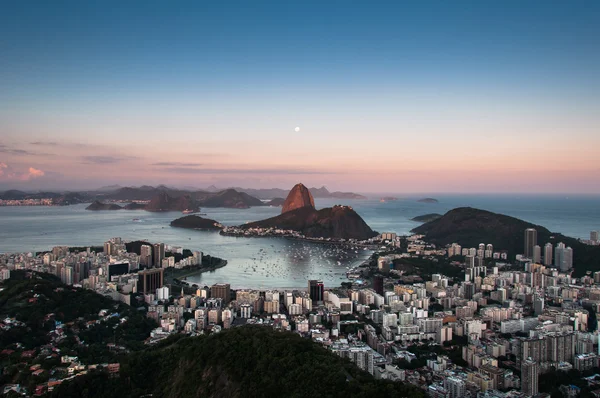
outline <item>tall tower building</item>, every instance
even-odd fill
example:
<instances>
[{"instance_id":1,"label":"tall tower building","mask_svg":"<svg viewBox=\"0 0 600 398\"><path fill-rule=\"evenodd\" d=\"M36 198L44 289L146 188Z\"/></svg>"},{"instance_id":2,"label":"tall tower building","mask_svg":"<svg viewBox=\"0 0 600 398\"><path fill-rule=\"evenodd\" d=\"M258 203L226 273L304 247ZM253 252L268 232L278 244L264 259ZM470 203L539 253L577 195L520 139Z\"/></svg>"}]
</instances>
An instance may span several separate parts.
<instances>
[{"instance_id":1,"label":"tall tower building","mask_svg":"<svg viewBox=\"0 0 600 398\"><path fill-rule=\"evenodd\" d=\"M144 270L138 273L138 292L145 294L151 293L155 293L157 289L161 288L163 286L164 276L164 270L161 268L157 268L151 269Z\"/></svg>"},{"instance_id":2,"label":"tall tower building","mask_svg":"<svg viewBox=\"0 0 600 398\"><path fill-rule=\"evenodd\" d=\"M162 267L162 261L165 257L165 244L163 243L154 244L153 260L155 268L156 267Z\"/></svg>"},{"instance_id":3,"label":"tall tower building","mask_svg":"<svg viewBox=\"0 0 600 398\"><path fill-rule=\"evenodd\" d=\"M535 396L538 392L538 372L539 368L538 363L529 358L522 362L521 369L521 391L528 396Z\"/></svg>"},{"instance_id":4,"label":"tall tower building","mask_svg":"<svg viewBox=\"0 0 600 398\"><path fill-rule=\"evenodd\" d=\"M534 263L539 264L541 264L541 248L539 245L535 245L533 248L533 255L532 259Z\"/></svg>"},{"instance_id":5,"label":"tall tower building","mask_svg":"<svg viewBox=\"0 0 600 398\"><path fill-rule=\"evenodd\" d=\"M538 316L542 314L544 309L544 298L542 297L540 297L536 294L534 297L534 312L535 316Z\"/></svg>"},{"instance_id":6,"label":"tall tower building","mask_svg":"<svg viewBox=\"0 0 600 398\"><path fill-rule=\"evenodd\" d=\"M319 280L309 280L308 283L308 288L310 297L313 302L313 303L317 304L318 303L322 303L324 299L324 286L323 281Z\"/></svg>"},{"instance_id":7,"label":"tall tower building","mask_svg":"<svg viewBox=\"0 0 600 398\"><path fill-rule=\"evenodd\" d=\"M139 263L143 268L147 268L153 265L152 256L153 250L152 246L148 245L142 245L140 251L140 259Z\"/></svg>"},{"instance_id":8,"label":"tall tower building","mask_svg":"<svg viewBox=\"0 0 600 398\"><path fill-rule=\"evenodd\" d=\"M529 228L525 230L524 250L524 253L525 257L529 258L533 258L533 252L534 248L537 244L537 230L536 230L532 228Z\"/></svg>"},{"instance_id":9,"label":"tall tower building","mask_svg":"<svg viewBox=\"0 0 600 398\"><path fill-rule=\"evenodd\" d=\"M597 243L600 239L599 235L599 231L591 231L590 234L590 239L593 243Z\"/></svg>"},{"instance_id":10,"label":"tall tower building","mask_svg":"<svg viewBox=\"0 0 600 398\"><path fill-rule=\"evenodd\" d=\"M544 247L544 259L543 264L547 266L548 266L552 265L553 253L553 247L552 243L547 243Z\"/></svg>"},{"instance_id":11,"label":"tall tower building","mask_svg":"<svg viewBox=\"0 0 600 398\"><path fill-rule=\"evenodd\" d=\"M560 242L561 243L558 243L554 251L554 264L559 270L563 262L564 257L564 253L565 247L564 243Z\"/></svg>"},{"instance_id":12,"label":"tall tower building","mask_svg":"<svg viewBox=\"0 0 600 398\"><path fill-rule=\"evenodd\" d=\"M560 270L565 272L571 270L573 266L573 249L570 247L566 247L563 252L563 257L562 262L560 268Z\"/></svg>"},{"instance_id":13,"label":"tall tower building","mask_svg":"<svg viewBox=\"0 0 600 398\"><path fill-rule=\"evenodd\" d=\"M223 300L223 304L228 304L231 298L231 293L230 284L226 284L223 283L219 284L215 284L211 286L210 291L211 297L216 298L220 298Z\"/></svg>"}]
</instances>

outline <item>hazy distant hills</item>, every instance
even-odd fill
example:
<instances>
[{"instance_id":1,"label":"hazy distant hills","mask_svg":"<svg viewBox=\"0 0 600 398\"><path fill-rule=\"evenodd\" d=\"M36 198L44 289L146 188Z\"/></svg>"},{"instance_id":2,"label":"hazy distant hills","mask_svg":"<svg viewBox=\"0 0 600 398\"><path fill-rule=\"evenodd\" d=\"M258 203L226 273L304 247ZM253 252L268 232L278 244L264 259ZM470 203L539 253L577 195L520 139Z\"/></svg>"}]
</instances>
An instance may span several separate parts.
<instances>
[{"instance_id":1,"label":"hazy distant hills","mask_svg":"<svg viewBox=\"0 0 600 398\"><path fill-rule=\"evenodd\" d=\"M492 243L495 250L507 250L512 259L517 254L524 253L524 232L528 227L537 229L538 243L542 248L548 242L555 245L560 242L573 248L575 275L584 275L586 270L595 271L600 270L600 247L587 245L574 238L551 232L547 228L512 217L483 210L467 207L461 207L449 211L441 217L415 228L411 231L418 234L424 234L427 240L438 245L447 245L455 242L460 244L464 247L476 247L480 243Z\"/></svg>"},{"instance_id":2,"label":"hazy distant hills","mask_svg":"<svg viewBox=\"0 0 600 398\"><path fill-rule=\"evenodd\" d=\"M212 185L203 190L190 188L185 189L170 187L164 185L154 186L145 185L137 187L125 187L118 185L110 185L93 190L74 192L28 192L17 190L8 190L0 193L0 199L7 200L42 199L48 198L55 199L56 204L60 205L84 203L90 203L96 200L105 201L149 201L159 194L164 192L171 197L177 197L188 195L201 202L201 206L210 207L222 207L245 208L252 206L260 206L265 204L260 200L283 198L289 194L287 190L276 188L268 189L236 188L219 189ZM366 199L365 196L350 192L330 192L324 187L319 188L310 188L311 195L316 198L359 199ZM222 203L226 203L223 207Z\"/></svg>"},{"instance_id":3,"label":"hazy distant hills","mask_svg":"<svg viewBox=\"0 0 600 398\"><path fill-rule=\"evenodd\" d=\"M234 189L240 192L244 192L254 197L261 199L265 199L282 198L288 196L288 190L276 188L264 189L256 189L235 187ZM348 199L368 199L365 196L350 192L342 192L338 191L332 192L328 191L326 187L318 188L309 188L310 191L314 198L325 198Z\"/></svg>"},{"instance_id":4,"label":"hazy distant hills","mask_svg":"<svg viewBox=\"0 0 600 398\"><path fill-rule=\"evenodd\" d=\"M89 201L85 194L73 192L37 192L33 193L16 190L8 190L0 194L0 199L5 200L15 200L38 199L52 199L54 205L67 205L84 203Z\"/></svg>"}]
</instances>

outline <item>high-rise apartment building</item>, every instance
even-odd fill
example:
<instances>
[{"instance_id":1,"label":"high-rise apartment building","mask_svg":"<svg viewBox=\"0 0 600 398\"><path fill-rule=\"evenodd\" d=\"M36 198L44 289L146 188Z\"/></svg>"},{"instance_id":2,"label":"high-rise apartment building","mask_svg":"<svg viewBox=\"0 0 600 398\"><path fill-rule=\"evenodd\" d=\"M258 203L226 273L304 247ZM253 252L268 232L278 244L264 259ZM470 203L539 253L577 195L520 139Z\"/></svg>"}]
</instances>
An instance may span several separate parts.
<instances>
[{"instance_id":1,"label":"high-rise apartment building","mask_svg":"<svg viewBox=\"0 0 600 398\"><path fill-rule=\"evenodd\" d=\"M313 303L313 304L322 303L324 299L324 285L323 281L319 280L309 280L308 283L309 295Z\"/></svg>"},{"instance_id":2,"label":"high-rise apartment building","mask_svg":"<svg viewBox=\"0 0 600 398\"><path fill-rule=\"evenodd\" d=\"M532 259L534 263L539 264L541 264L541 248L539 245L535 245L533 248L533 255Z\"/></svg>"},{"instance_id":3,"label":"high-rise apartment building","mask_svg":"<svg viewBox=\"0 0 600 398\"><path fill-rule=\"evenodd\" d=\"M153 250L152 246L148 245L142 245L140 251L140 258L139 263L141 267L146 268L153 266L152 255Z\"/></svg>"},{"instance_id":4,"label":"high-rise apartment building","mask_svg":"<svg viewBox=\"0 0 600 398\"><path fill-rule=\"evenodd\" d=\"M162 261L165 257L165 244L163 243L156 243L158 244L154 244L153 256L153 260L154 266L159 268L162 267Z\"/></svg>"},{"instance_id":5,"label":"high-rise apartment building","mask_svg":"<svg viewBox=\"0 0 600 398\"><path fill-rule=\"evenodd\" d=\"M533 258L533 254L534 248L537 244L537 230L536 230L532 228L529 228L525 230L524 250L524 253L525 257L529 258Z\"/></svg>"},{"instance_id":6,"label":"high-rise apartment building","mask_svg":"<svg viewBox=\"0 0 600 398\"><path fill-rule=\"evenodd\" d=\"M564 272L571 270L573 267L573 249L570 247L566 247L563 252L563 257L562 262L560 266L560 270Z\"/></svg>"},{"instance_id":7,"label":"high-rise apartment building","mask_svg":"<svg viewBox=\"0 0 600 398\"><path fill-rule=\"evenodd\" d=\"M465 382L461 379L457 377L452 376L448 377L444 380L444 388L446 389L448 398L460 398L465 395L466 389Z\"/></svg>"},{"instance_id":8,"label":"high-rise apartment building","mask_svg":"<svg viewBox=\"0 0 600 398\"><path fill-rule=\"evenodd\" d=\"M554 264L559 270L563 262L564 256L565 244L561 242L559 242L555 248L554 253Z\"/></svg>"},{"instance_id":9,"label":"high-rise apartment building","mask_svg":"<svg viewBox=\"0 0 600 398\"><path fill-rule=\"evenodd\" d=\"M529 358L522 362L521 367L521 391L528 396L535 396L538 392L538 377L539 367L536 361Z\"/></svg>"},{"instance_id":10,"label":"high-rise apartment building","mask_svg":"<svg viewBox=\"0 0 600 398\"><path fill-rule=\"evenodd\" d=\"M155 293L157 289L162 288L164 281L164 270L160 268L155 268L151 269L148 269L138 272L138 292L145 294L151 293Z\"/></svg>"},{"instance_id":11,"label":"high-rise apartment building","mask_svg":"<svg viewBox=\"0 0 600 398\"><path fill-rule=\"evenodd\" d=\"M596 243L600 240L600 236L599 231L591 231L590 234L590 240L595 243Z\"/></svg>"},{"instance_id":12,"label":"high-rise apartment building","mask_svg":"<svg viewBox=\"0 0 600 398\"><path fill-rule=\"evenodd\" d=\"M543 264L547 266L548 266L552 265L553 255L553 247L552 243L547 243L544 247L544 255Z\"/></svg>"},{"instance_id":13,"label":"high-rise apartment building","mask_svg":"<svg viewBox=\"0 0 600 398\"><path fill-rule=\"evenodd\" d=\"M229 302L231 297L231 293L230 284L226 284L222 283L220 284L216 284L212 285L210 289L211 297L214 298L220 298L222 299L224 304L230 303Z\"/></svg>"}]
</instances>

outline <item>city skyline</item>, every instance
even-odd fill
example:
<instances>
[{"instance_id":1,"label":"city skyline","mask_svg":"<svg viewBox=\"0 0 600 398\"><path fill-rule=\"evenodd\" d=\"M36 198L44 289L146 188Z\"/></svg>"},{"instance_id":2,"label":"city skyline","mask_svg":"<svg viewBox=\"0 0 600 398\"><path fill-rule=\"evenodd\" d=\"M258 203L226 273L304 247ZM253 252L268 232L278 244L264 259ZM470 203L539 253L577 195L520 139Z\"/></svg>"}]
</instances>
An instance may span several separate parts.
<instances>
[{"instance_id":1,"label":"city skyline","mask_svg":"<svg viewBox=\"0 0 600 398\"><path fill-rule=\"evenodd\" d=\"M271 2L249 5L190 4L180 8L161 2L144 5L112 3L41 2L32 4L9 4L0 17L0 50L5 61L0 68L0 189L91 189L113 184L217 187L288 188L300 181L308 185L355 192L540 193L600 193L598 174L600 86L600 46L599 3L587 2L564 4L506 2L496 5L469 2L453 5L444 2L354 5L339 2L282 4Z\"/></svg>"}]
</instances>

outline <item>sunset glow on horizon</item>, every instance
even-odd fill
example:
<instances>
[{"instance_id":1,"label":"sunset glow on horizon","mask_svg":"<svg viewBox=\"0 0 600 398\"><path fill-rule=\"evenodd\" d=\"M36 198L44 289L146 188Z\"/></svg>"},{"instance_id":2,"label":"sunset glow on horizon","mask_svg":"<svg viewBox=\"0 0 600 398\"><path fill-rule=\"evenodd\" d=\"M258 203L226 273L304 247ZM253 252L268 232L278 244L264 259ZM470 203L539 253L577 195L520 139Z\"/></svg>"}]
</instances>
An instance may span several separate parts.
<instances>
[{"instance_id":1,"label":"sunset glow on horizon","mask_svg":"<svg viewBox=\"0 0 600 398\"><path fill-rule=\"evenodd\" d=\"M216 187L287 188L300 181L309 186L326 186L331 190L363 192L457 192L600 193L600 3L504 2L500 4L430 2L407 4L373 4L286 2L239 3L235 12L207 2L180 9L166 2L140 5L105 2L96 5L73 2L16 3L5 6L0 22L0 189L92 189L107 185L164 185L195 188Z\"/></svg>"}]
</instances>

